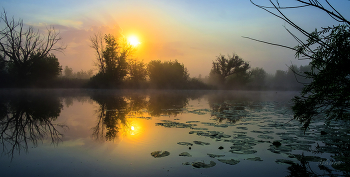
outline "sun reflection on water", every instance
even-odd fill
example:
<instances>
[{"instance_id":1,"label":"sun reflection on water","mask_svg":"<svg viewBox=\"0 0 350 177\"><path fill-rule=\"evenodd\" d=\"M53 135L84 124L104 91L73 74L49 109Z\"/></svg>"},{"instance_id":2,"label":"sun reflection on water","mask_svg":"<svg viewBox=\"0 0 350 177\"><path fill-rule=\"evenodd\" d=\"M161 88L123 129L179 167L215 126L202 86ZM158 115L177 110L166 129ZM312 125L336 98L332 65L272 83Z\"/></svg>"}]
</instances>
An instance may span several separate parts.
<instances>
[{"instance_id":1,"label":"sun reflection on water","mask_svg":"<svg viewBox=\"0 0 350 177\"><path fill-rule=\"evenodd\" d=\"M143 136L145 129L145 127L143 119L144 119L148 116L150 116L147 113L131 112L126 116L126 120L124 125L121 125L119 133L122 135L121 138L132 139L135 141L135 140L139 139Z\"/></svg>"}]
</instances>

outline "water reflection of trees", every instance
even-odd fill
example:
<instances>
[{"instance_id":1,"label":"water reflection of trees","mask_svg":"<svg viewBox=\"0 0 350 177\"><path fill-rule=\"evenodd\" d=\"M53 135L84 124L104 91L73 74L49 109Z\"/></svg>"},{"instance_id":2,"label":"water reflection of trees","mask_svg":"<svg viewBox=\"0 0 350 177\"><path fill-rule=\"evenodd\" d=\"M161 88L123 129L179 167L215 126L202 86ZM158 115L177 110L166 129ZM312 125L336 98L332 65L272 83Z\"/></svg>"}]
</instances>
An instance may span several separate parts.
<instances>
[{"instance_id":1,"label":"water reflection of trees","mask_svg":"<svg viewBox=\"0 0 350 177\"><path fill-rule=\"evenodd\" d=\"M254 104L249 98L245 96L246 94L241 95L233 94L234 93L229 94L225 94L221 93L222 94L213 94L208 96L209 105L211 109L212 113L212 117L219 122L227 121L227 122L231 123L235 123L239 120L245 117L246 117L247 111L249 109L256 109L260 107L258 106L253 106Z\"/></svg>"},{"instance_id":2,"label":"water reflection of trees","mask_svg":"<svg viewBox=\"0 0 350 177\"><path fill-rule=\"evenodd\" d=\"M105 140L110 141L115 139L123 126L129 126L128 123L127 115L133 114L137 114L141 110L145 108L147 104L146 97L145 95L136 94L128 95L123 95L116 93L93 93L90 98L97 102L99 106L96 112L98 118L96 126L93 129L93 137L98 140Z\"/></svg>"},{"instance_id":3,"label":"water reflection of trees","mask_svg":"<svg viewBox=\"0 0 350 177\"><path fill-rule=\"evenodd\" d=\"M147 108L149 113L153 116L171 115L175 116L181 113L186 106L188 105L190 99L191 100L198 99L202 97L206 92L204 90L203 92L199 91L170 91L168 92L159 92L151 94L150 93L150 97Z\"/></svg>"},{"instance_id":4,"label":"water reflection of trees","mask_svg":"<svg viewBox=\"0 0 350 177\"><path fill-rule=\"evenodd\" d=\"M125 94L113 92L109 92L103 93L101 92L91 93L91 99L97 102L99 106L96 111L97 117L97 121L96 125L93 129L93 137L98 140L105 140L110 141L115 139L120 131L122 127L129 127L128 118L149 118L142 115L146 112L150 115L153 116L172 115L175 116L183 111L183 108L187 105L189 100L199 98L203 94L195 94L188 92L182 92L178 93L172 92L159 92L147 94L143 93L127 93Z\"/></svg>"},{"instance_id":5,"label":"water reflection of trees","mask_svg":"<svg viewBox=\"0 0 350 177\"><path fill-rule=\"evenodd\" d=\"M28 151L28 144L32 143L34 147L37 146L38 142L42 142L45 138L49 137L53 144L57 144L61 140L62 134L58 131L57 127L63 127L65 126L53 123L60 114L62 107L63 107L58 97L52 94L34 93L21 92L23 93L16 93L12 94L6 93L2 93L0 96L0 140L3 149L3 153L11 156L12 158L16 151L21 152L21 150Z\"/></svg>"},{"instance_id":6,"label":"water reflection of trees","mask_svg":"<svg viewBox=\"0 0 350 177\"><path fill-rule=\"evenodd\" d=\"M97 125L93 128L93 137L97 139L101 139L112 140L116 137L119 130L118 124L126 124L126 117L127 111L126 106L127 108L127 103L123 97L118 95L112 95L100 93L95 93L91 95L91 98L96 101L99 105L99 107L96 111L98 119L97 121Z\"/></svg>"},{"instance_id":7,"label":"water reflection of trees","mask_svg":"<svg viewBox=\"0 0 350 177\"><path fill-rule=\"evenodd\" d=\"M149 113L153 116L170 115L168 116L172 115L175 116L181 112L184 107L188 104L188 95L182 94L161 93L157 94L151 94L150 97L147 108Z\"/></svg>"}]
</instances>

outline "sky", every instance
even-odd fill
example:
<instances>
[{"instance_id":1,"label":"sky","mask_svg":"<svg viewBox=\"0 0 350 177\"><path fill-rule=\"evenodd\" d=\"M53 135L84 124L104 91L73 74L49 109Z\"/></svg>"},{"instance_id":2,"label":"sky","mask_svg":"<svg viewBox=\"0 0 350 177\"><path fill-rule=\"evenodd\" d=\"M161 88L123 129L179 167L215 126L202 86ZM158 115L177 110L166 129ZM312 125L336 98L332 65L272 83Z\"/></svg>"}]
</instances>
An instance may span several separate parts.
<instances>
[{"instance_id":1,"label":"sky","mask_svg":"<svg viewBox=\"0 0 350 177\"><path fill-rule=\"evenodd\" d=\"M50 0L0 0L0 5L7 12L8 16L12 16L16 19L22 19L25 24L44 31L48 27L53 26L60 34L61 39L60 44L68 46L63 53L55 53L61 65L71 67L75 71L94 69L97 73L97 68L94 64L96 57L94 51L91 47L90 37L98 32L127 37L133 35L137 37L140 42L133 57L147 63L152 60L171 61L177 60L185 65L191 77L205 76L209 74L213 62L219 54L226 55L236 54L244 60L249 62L252 68L261 67L269 73L274 74L276 70L285 70L292 64L299 65L305 65L309 62L295 59L295 53L290 50L253 41L242 37L244 36L294 47L298 44L284 28L287 28L298 34L282 20L255 6L248 0L144 0L62 0L58 1ZM335 24L334 20L321 11L309 7L302 9L290 9L284 11L291 19L303 28L310 32L317 28ZM330 0L331 4L346 17L350 16L348 9L350 2L346 0ZM269 5L269 0L254 0L258 3ZM293 5L294 0L284 0L284 4Z\"/></svg>"}]
</instances>

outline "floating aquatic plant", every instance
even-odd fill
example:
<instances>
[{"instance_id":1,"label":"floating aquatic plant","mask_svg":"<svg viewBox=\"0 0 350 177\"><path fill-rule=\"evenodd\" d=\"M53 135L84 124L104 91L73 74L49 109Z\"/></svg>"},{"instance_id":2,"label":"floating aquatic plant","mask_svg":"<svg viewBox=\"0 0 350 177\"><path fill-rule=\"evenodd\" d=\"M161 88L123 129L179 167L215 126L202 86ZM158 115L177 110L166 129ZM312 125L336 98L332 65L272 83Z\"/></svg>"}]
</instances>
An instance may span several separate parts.
<instances>
[{"instance_id":1,"label":"floating aquatic plant","mask_svg":"<svg viewBox=\"0 0 350 177\"><path fill-rule=\"evenodd\" d=\"M192 165L193 167L198 168L209 168L214 166L217 164L213 161L209 161L211 162L208 164L206 164L202 162L193 162Z\"/></svg>"},{"instance_id":2,"label":"floating aquatic plant","mask_svg":"<svg viewBox=\"0 0 350 177\"><path fill-rule=\"evenodd\" d=\"M191 155L187 152L183 152L178 155L181 156L192 157L192 155Z\"/></svg>"},{"instance_id":3,"label":"floating aquatic plant","mask_svg":"<svg viewBox=\"0 0 350 177\"><path fill-rule=\"evenodd\" d=\"M155 151L151 153L151 156L155 157L153 158L158 158L165 157L170 155L170 152L166 151Z\"/></svg>"},{"instance_id":4,"label":"floating aquatic plant","mask_svg":"<svg viewBox=\"0 0 350 177\"><path fill-rule=\"evenodd\" d=\"M235 165L239 163L241 161L232 159L229 160L223 159L219 159L217 160L223 163L225 163L231 165Z\"/></svg>"},{"instance_id":5,"label":"floating aquatic plant","mask_svg":"<svg viewBox=\"0 0 350 177\"><path fill-rule=\"evenodd\" d=\"M220 157L224 157L226 155L220 155L210 154L208 153L207 155L212 158Z\"/></svg>"}]
</instances>

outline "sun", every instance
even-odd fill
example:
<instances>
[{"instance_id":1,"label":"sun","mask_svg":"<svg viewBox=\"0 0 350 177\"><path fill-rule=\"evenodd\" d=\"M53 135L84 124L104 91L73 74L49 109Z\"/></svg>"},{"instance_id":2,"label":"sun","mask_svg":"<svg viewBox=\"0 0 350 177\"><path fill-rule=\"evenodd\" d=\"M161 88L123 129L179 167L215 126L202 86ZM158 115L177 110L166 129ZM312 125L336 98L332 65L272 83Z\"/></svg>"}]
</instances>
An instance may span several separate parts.
<instances>
[{"instance_id":1,"label":"sun","mask_svg":"<svg viewBox=\"0 0 350 177\"><path fill-rule=\"evenodd\" d=\"M129 36L128 39L128 43L134 47L136 47L140 44L141 44L136 36Z\"/></svg>"}]
</instances>

